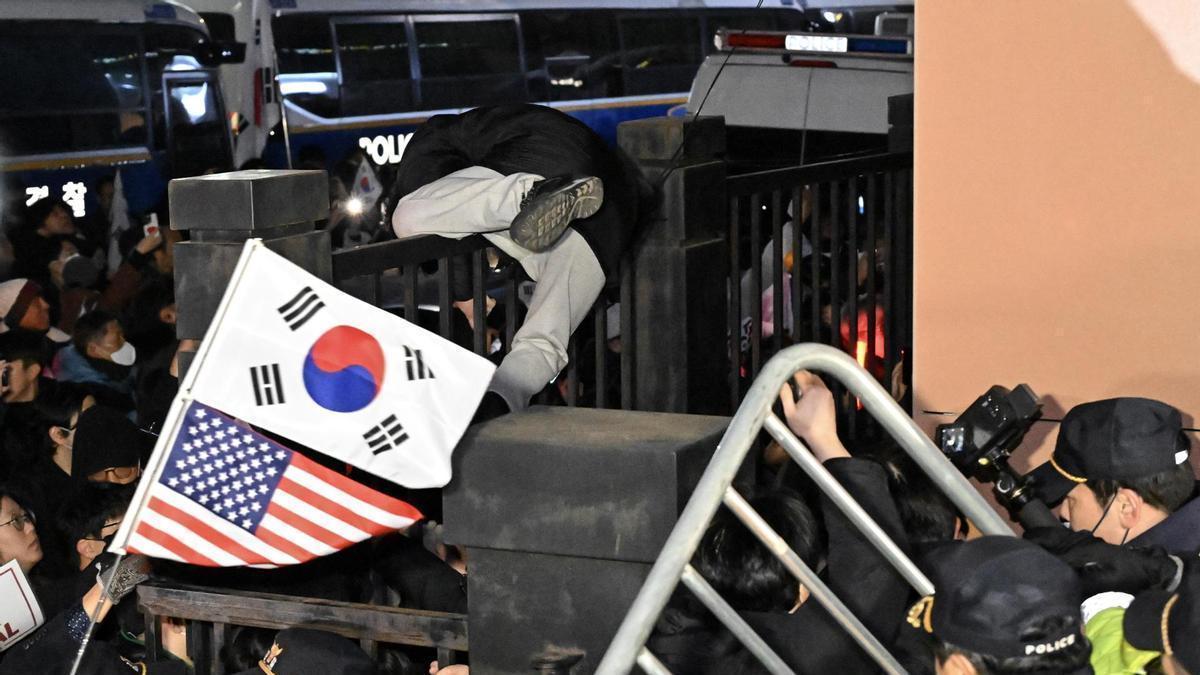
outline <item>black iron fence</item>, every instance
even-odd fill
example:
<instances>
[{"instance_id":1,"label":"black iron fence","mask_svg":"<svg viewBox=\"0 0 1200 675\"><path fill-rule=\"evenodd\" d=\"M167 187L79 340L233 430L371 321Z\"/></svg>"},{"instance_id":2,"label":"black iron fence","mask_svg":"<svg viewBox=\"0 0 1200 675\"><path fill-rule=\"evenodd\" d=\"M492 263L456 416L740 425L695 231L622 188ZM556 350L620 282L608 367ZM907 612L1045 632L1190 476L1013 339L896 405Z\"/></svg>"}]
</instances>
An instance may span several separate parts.
<instances>
[{"instance_id":1,"label":"black iron fence","mask_svg":"<svg viewBox=\"0 0 1200 675\"><path fill-rule=\"evenodd\" d=\"M497 358L510 351L514 336L524 320L524 295L531 286L516 262L506 262L481 235L455 240L432 235L376 243L338 251L333 254L333 280L343 289L368 302L391 311L485 357ZM538 402L604 408L632 409L634 373L632 354L632 279L628 262L622 264L620 279L613 280L568 342L568 367L538 396ZM454 301L469 295L469 301Z\"/></svg>"},{"instance_id":2,"label":"black iron fence","mask_svg":"<svg viewBox=\"0 0 1200 675\"><path fill-rule=\"evenodd\" d=\"M730 176L725 183L729 206L727 237L730 271L726 328L729 336L729 410L733 411L763 362L779 349L798 342L819 342L845 349L889 387L902 381L911 342L911 153L894 153ZM486 239L478 235L458 240L426 236L378 243L337 251L333 256L334 282L362 299L392 311L482 355L498 358L508 351L523 319L522 291L527 287L518 264L501 265ZM601 298L569 342L569 366L541 394L537 402L605 408L633 409L635 377L633 264L623 263L620 279Z\"/></svg>"},{"instance_id":3,"label":"black iron fence","mask_svg":"<svg viewBox=\"0 0 1200 675\"><path fill-rule=\"evenodd\" d=\"M730 270L728 329L732 337L729 382L730 405L734 410L765 360L787 345L800 342L821 342L847 351L884 384L902 399L903 372L911 343L912 240L911 235L912 153L895 153L731 176L728 180ZM856 428L856 402L839 395L851 434Z\"/></svg>"}]
</instances>

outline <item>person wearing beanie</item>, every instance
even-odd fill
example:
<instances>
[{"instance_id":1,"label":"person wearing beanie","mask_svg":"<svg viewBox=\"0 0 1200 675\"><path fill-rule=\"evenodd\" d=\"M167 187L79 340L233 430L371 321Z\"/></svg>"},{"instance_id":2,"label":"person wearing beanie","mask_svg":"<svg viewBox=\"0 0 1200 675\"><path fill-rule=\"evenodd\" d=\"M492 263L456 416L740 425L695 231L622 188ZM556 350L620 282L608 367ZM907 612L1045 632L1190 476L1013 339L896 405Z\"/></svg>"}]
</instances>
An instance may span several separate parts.
<instances>
[{"instance_id":1,"label":"person wearing beanie","mask_svg":"<svg viewBox=\"0 0 1200 675\"><path fill-rule=\"evenodd\" d=\"M132 483L140 477L143 457L150 444L150 437L138 429L123 412L104 406L93 406L79 415L75 432L71 470L72 478L79 482L111 483L124 485Z\"/></svg>"},{"instance_id":2,"label":"person wearing beanie","mask_svg":"<svg viewBox=\"0 0 1200 675\"><path fill-rule=\"evenodd\" d=\"M57 344L61 344L69 341L69 336L51 325L50 305L45 298L42 288L38 283L26 278L17 278L0 283L0 334L18 330L26 330L43 335Z\"/></svg>"},{"instance_id":3,"label":"person wearing beanie","mask_svg":"<svg viewBox=\"0 0 1200 675\"><path fill-rule=\"evenodd\" d=\"M1093 672L1088 664L1091 647L1084 634L1080 606L1083 599L1079 579L1067 565L1039 547L1014 537L987 536L968 541L948 543L931 551L926 561L936 593L919 601L908 613L909 625L932 636L934 643L934 664L937 675L1005 675L1010 673L1081 674Z\"/></svg>"},{"instance_id":4,"label":"person wearing beanie","mask_svg":"<svg viewBox=\"0 0 1200 675\"><path fill-rule=\"evenodd\" d=\"M374 675L377 671L374 662L354 643L348 639L328 632L304 628L289 628L279 632L270 648L255 667L235 675Z\"/></svg>"},{"instance_id":5,"label":"person wearing beanie","mask_svg":"<svg viewBox=\"0 0 1200 675\"><path fill-rule=\"evenodd\" d=\"M1062 515L1072 530L1088 532L1105 541L1116 545L1157 546L1176 554L1200 549L1200 500L1194 499L1196 488L1194 470L1190 458L1190 444L1183 433L1181 413L1170 405L1152 399L1124 397L1086 403L1073 407L1062 420L1056 445L1050 460L1030 473L1037 496L1050 507L1062 503Z\"/></svg>"}]
</instances>

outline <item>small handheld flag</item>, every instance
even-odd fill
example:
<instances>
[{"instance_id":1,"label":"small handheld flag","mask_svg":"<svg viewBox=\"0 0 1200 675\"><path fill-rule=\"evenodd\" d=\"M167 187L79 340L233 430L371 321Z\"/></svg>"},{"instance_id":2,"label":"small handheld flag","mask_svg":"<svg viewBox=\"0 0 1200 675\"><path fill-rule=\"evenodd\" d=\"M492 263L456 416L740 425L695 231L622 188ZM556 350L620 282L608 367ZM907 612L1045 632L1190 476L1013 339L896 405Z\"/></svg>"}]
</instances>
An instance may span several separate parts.
<instances>
[{"instance_id":1,"label":"small handheld flag","mask_svg":"<svg viewBox=\"0 0 1200 675\"><path fill-rule=\"evenodd\" d=\"M375 491L329 469L234 421L214 408L192 400L184 409L161 473L145 493L145 507L132 515L127 551L204 566L246 566L273 567L299 563L340 550L365 539L405 528L421 518L421 513L409 504Z\"/></svg>"},{"instance_id":2,"label":"small handheld flag","mask_svg":"<svg viewBox=\"0 0 1200 675\"><path fill-rule=\"evenodd\" d=\"M440 487L449 481L451 453L469 424L496 368L491 362L393 314L345 294L253 240L247 243L237 273L191 367L196 377L180 393L217 406L231 416L399 484L414 488Z\"/></svg>"}]
</instances>

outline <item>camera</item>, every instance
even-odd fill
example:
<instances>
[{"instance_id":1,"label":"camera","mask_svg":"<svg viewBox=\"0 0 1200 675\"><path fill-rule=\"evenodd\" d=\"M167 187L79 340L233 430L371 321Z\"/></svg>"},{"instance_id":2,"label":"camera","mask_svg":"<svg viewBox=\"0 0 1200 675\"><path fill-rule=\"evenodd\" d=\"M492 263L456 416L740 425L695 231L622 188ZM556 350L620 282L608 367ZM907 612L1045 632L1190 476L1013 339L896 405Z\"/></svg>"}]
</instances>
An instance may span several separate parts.
<instances>
[{"instance_id":1,"label":"camera","mask_svg":"<svg viewBox=\"0 0 1200 675\"><path fill-rule=\"evenodd\" d=\"M1020 443L1033 422L1041 417L1041 404L1036 395L1026 384L1020 384L1013 391L999 385L994 385L972 403L953 423L940 425L936 429L935 440L942 452L965 475L981 482L992 483L997 500L1017 519L1026 522L1022 515L1031 502L1037 502L1038 510L1048 514L1048 509L1037 501L1028 478L1014 471L1008 461L1012 452Z\"/></svg>"}]
</instances>

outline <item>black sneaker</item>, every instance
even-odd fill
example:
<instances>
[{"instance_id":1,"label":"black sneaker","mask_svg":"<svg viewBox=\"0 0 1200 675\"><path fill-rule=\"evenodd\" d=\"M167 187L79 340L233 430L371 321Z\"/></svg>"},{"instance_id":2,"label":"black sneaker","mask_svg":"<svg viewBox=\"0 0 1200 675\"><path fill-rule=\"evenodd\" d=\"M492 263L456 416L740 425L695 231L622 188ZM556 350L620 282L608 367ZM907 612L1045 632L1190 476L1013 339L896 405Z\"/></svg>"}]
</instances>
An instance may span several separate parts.
<instances>
[{"instance_id":1,"label":"black sneaker","mask_svg":"<svg viewBox=\"0 0 1200 675\"><path fill-rule=\"evenodd\" d=\"M503 398L498 394L492 391L487 391L472 419L471 424L475 424L487 421L510 413L511 410Z\"/></svg>"},{"instance_id":2,"label":"black sneaker","mask_svg":"<svg viewBox=\"0 0 1200 675\"><path fill-rule=\"evenodd\" d=\"M536 182L522 200L520 211L511 223L510 235L515 242L532 252L540 252L548 249L558 241L571 221L589 217L598 211L603 201L603 183L597 176L574 179L566 177L553 177Z\"/></svg>"}]
</instances>

